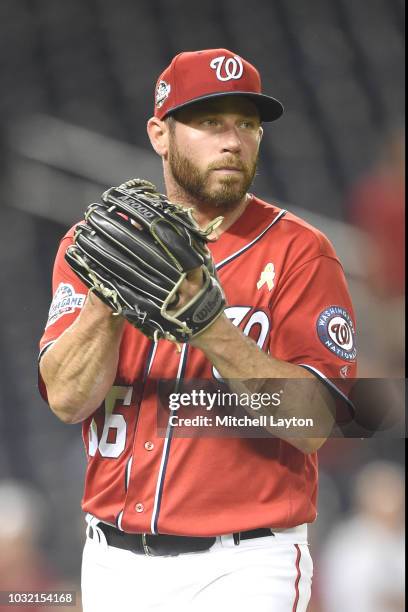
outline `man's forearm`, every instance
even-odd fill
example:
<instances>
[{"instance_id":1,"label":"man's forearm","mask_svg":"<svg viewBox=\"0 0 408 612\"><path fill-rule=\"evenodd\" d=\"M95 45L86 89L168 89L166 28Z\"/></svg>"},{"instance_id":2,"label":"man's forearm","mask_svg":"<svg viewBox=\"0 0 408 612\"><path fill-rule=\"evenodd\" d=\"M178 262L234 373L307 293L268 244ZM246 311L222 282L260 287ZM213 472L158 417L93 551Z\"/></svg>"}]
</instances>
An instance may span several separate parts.
<instances>
[{"instance_id":1,"label":"man's forearm","mask_svg":"<svg viewBox=\"0 0 408 612\"><path fill-rule=\"evenodd\" d=\"M284 439L304 452L312 452L320 447L332 429L333 419L330 409L332 402L330 395L321 382L312 374L304 368L275 358L262 352L253 340L247 337L223 315L207 330L192 340L192 344L203 352L234 391L249 393L276 393L279 387L284 387L281 402L277 408L260 410L268 416L274 416L276 421L280 418L285 419L293 419L310 418L314 424L310 431L310 437L303 437L304 430L295 425L291 428L266 427L274 435Z\"/></svg>"},{"instance_id":2,"label":"man's forearm","mask_svg":"<svg viewBox=\"0 0 408 612\"><path fill-rule=\"evenodd\" d=\"M40 372L46 386L50 407L61 420L68 423L80 422L95 411L105 398L114 381L118 364L119 350L123 330L124 318L112 315L112 310L90 293L83 309L76 320L45 353L40 362Z\"/></svg>"}]
</instances>

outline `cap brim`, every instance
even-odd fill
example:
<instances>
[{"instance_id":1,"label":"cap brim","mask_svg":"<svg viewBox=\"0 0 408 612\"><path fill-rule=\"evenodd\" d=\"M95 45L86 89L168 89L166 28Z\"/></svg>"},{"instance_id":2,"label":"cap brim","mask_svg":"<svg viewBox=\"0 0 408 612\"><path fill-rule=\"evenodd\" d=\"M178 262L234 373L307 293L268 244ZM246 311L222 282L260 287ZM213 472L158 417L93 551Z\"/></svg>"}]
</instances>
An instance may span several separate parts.
<instances>
[{"instance_id":1,"label":"cap brim","mask_svg":"<svg viewBox=\"0 0 408 612\"><path fill-rule=\"evenodd\" d=\"M263 94L241 91L230 91L228 92L219 92L202 96L186 102L169 109L166 111L165 116L166 116L178 110L199 102L209 99L228 96L243 96L249 98L257 107L260 114L260 118L262 122L269 122L277 120L284 113L284 107L277 99Z\"/></svg>"}]
</instances>

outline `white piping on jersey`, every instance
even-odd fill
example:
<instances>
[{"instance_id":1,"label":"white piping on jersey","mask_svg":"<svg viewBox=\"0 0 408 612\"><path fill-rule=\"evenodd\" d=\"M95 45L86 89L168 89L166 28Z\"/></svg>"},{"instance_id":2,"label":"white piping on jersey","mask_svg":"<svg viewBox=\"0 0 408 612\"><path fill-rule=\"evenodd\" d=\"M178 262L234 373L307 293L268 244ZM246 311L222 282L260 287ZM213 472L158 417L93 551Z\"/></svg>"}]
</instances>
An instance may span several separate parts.
<instances>
[{"instance_id":1,"label":"white piping on jersey","mask_svg":"<svg viewBox=\"0 0 408 612\"><path fill-rule=\"evenodd\" d=\"M130 480L131 469L132 465L133 455L131 455L126 465L125 472L125 477L126 489L125 496L128 489ZM154 342L153 349L147 366L145 378L149 375L158 346L158 342ZM117 523L120 530L121 528L121 524L122 518L124 511L124 507L120 512L117 518Z\"/></svg>"},{"instance_id":2,"label":"white piping on jersey","mask_svg":"<svg viewBox=\"0 0 408 612\"><path fill-rule=\"evenodd\" d=\"M353 412L353 416L357 413L354 405L348 397L328 378L321 372L316 368L307 364L298 364L298 365L307 369L313 372L320 378L329 386L340 395L349 406Z\"/></svg>"},{"instance_id":3,"label":"white piping on jersey","mask_svg":"<svg viewBox=\"0 0 408 612\"><path fill-rule=\"evenodd\" d=\"M50 346L56 342L56 340L53 340L44 345L44 346L41 350L38 356L38 363L45 352Z\"/></svg>"},{"instance_id":4,"label":"white piping on jersey","mask_svg":"<svg viewBox=\"0 0 408 612\"><path fill-rule=\"evenodd\" d=\"M158 513L159 496L162 482L164 476L166 459L170 442L170 434L172 427L169 420L165 436L165 442L163 448L160 467L156 487L154 505L151 520L151 532L156 535L155 524ZM182 348L177 374L175 391L177 391L180 380L180 378L184 363L184 357L186 352L187 346L185 343Z\"/></svg>"},{"instance_id":5,"label":"white piping on jersey","mask_svg":"<svg viewBox=\"0 0 408 612\"><path fill-rule=\"evenodd\" d=\"M126 490L128 490L129 485L130 475L132 463L133 456L131 456L128 461L126 467Z\"/></svg>"},{"instance_id":6,"label":"white piping on jersey","mask_svg":"<svg viewBox=\"0 0 408 612\"><path fill-rule=\"evenodd\" d=\"M123 511L123 509L119 514L117 518L117 525L119 530L123 531L122 527L122 523Z\"/></svg>"},{"instance_id":7,"label":"white piping on jersey","mask_svg":"<svg viewBox=\"0 0 408 612\"><path fill-rule=\"evenodd\" d=\"M150 361L147 368L146 375L146 379L149 374L154 360L158 345L158 342L156 341L155 340L153 350L150 359Z\"/></svg>"},{"instance_id":8,"label":"white piping on jersey","mask_svg":"<svg viewBox=\"0 0 408 612\"><path fill-rule=\"evenodd\" d=\"M282 209L272 222L257 236L249 243L234 253L223 260L217 263L215 267L217 269L230 261L249 248L261 238L265 233L287 213L288 210Z\"/></svg>"}]
</instances>

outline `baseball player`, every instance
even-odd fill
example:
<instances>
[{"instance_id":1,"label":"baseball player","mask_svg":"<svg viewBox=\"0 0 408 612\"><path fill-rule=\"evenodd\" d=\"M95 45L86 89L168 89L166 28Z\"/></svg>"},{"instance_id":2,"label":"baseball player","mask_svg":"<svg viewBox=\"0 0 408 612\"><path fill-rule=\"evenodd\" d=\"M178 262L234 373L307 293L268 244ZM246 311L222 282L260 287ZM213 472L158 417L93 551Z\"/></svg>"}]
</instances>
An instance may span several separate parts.
<instances>
[{"instance_id":1,"label":"baseball player","mask_svg":"<svg viewBox=\"0 0 408 612\"><path fill-rule=\"evenodd\" d=\"M76 239L73 227L61 241L54 266L52 303L40 348L40 391L56 415L66 423L81 423L88 462L82 506L87 518L87 535L82 564L82 592L84 611L217 610L226 603L236 611L248 610L250 605L260 611L305 612L311 592L312 564L307 542L307 525L316 519L317 451L327 436L298 436L281 428L275 436L256 437L178 436L170 417L163 435L158 435L156 380L290 380L309 382L321 390L297 404L298 416L321 417L327 388L347 404L347 397L330 379L355 377L354 315L342 267L328 239L316 229L273 203L266 203L248 191L255 174L263 123L278 120L284 109L279 101L263 93L258 71L249 62L227 49L214 49L179 53L159 77L155 91L154 113L146 126L152 146L162 160L167 197L192 209L201 228L223 216L209 245L219 284L225 295L225 306L196 334L179 343L180 350L157 334L147 336L141 322L134 326L126 316L114 316L106 300L110 290L91 291L65 258ZM195 271L185 276L176 299L183 305L200 290L202 276ZM283 401L279 415L288 417L290 409Z\"/></svg>"}]
</instances>

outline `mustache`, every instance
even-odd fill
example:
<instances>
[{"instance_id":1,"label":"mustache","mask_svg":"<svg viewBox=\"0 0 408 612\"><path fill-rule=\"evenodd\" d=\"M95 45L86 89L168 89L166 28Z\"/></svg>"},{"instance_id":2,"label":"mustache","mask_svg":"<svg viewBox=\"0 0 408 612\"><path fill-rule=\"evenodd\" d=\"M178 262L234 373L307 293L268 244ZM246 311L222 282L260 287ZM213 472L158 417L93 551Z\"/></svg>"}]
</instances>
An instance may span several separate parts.
<instances>
[{"instance_id":1,"label":"mustache","mask_svg":"<svg viewBox=\"0 0 408 612\"><path fill-rule=\"evenodd\" d=\"M236 170L247 171L247 167L241 160L230 158L225 159L213 162L207 167L208 171L212 170L227 169Z\"/></svg>"}]
</instances>

